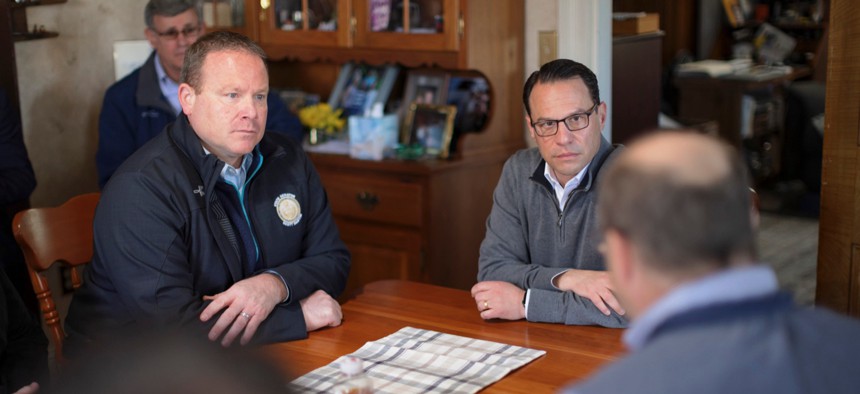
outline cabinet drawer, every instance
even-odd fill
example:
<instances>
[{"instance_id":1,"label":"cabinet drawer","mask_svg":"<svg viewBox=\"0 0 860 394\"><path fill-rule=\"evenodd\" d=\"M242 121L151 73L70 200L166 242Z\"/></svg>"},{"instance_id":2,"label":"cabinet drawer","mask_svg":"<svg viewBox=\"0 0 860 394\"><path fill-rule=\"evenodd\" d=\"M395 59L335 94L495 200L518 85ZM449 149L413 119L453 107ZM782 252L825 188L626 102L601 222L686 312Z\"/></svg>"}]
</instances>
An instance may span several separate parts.
<instances>
[{"instance_id":1,"label":"cabinet drawer","mask_svg":"<svg viewBox=\"0 0 860 394\"><path fill-rule=\"evenodd\" d=\"M421 183L404 181L395 178L358 176L325 171L321 171L320 175L326 190L334 214L356 219L411 226L420 227L422 223L423 209L423 189Z\"/></svg>"}]
</instances>

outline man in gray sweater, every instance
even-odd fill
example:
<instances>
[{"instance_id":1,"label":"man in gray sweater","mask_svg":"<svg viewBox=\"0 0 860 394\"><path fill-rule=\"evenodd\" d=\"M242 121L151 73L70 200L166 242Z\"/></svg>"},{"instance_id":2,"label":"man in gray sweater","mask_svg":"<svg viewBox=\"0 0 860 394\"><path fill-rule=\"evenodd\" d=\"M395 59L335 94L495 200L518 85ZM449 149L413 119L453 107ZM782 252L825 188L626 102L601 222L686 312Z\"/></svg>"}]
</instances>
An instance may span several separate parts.
<instances>
[{"instance_id":1,"label":"man in gray sweater","mask_svg":"<svg viewBox=\"0 0 860 394\"><path fill-rule=\"evenodd\" d=\"M480 250L478 282L471 291L482 318L516 320L525 318L530 321L614 327L624 327L627 323L607 275L603 258L598 250L600 239L595 216L596 191L602 175L601 169L623 149L612 146L601 134L606 121L607 107L600 99L596 75L584 65L567 59L560 59L545 64L525 81L523 98L531 137L538 147L517 152L506 163L494 194L494 204L487 222L487 232Z\"/></svg>"}]
</instances>

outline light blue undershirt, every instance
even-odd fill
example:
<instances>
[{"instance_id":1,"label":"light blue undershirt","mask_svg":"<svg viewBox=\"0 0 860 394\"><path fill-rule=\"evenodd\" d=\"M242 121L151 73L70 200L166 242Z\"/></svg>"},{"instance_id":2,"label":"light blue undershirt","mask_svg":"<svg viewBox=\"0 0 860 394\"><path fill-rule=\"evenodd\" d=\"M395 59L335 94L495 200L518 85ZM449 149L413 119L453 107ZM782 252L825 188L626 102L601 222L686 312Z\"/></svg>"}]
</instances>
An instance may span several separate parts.
<instances>
[{"instance_id":1,"label":"light blue undershirt","mask_svg":"<svg viewBox=\"0 0 860 394\"><path fill-rule=\"evenodd\" d=\"M628 330L623 334L623 339L629 350L634 351L642 348L656 329L669 319L682 313L692 310L716 304L742 301L765 296L778 291L778 282L773 270L767 265L754 265L719 272L675 288L649 308L643 315L633 321Z\"/></svg>"},{"instance_id":2,"label":"light blue undershirt","mask_svg":"<svg viewBox=\"0 0 860 394\"><path fill-rule=\"evenodd\" d=\"M181 111L181 107L178 96L178 90L179 86L177 82L172 80L166 73L161 63L159 55L156 53L154 61L155 67L160 89L164 97L167 99L174 111L174 115L178 116Z\"/></svg>"}]
</instances>

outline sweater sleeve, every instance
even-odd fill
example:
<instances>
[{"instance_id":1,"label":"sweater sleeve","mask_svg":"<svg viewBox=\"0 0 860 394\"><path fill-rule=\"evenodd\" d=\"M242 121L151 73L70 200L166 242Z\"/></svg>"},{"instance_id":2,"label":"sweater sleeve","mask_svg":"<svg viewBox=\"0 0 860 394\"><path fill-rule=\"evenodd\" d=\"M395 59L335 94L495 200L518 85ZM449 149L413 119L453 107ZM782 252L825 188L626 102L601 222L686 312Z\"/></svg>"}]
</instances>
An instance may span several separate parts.
<instances>
[{"instance_id":1,"label":"sweater sleeve","mask_svg":"<svg viewBox=\"0 0 860 394\"><path fill-rule=\"evenodd\" d=\"M524 289L531 288L552 289L551 278L569 268L549 267L532 262L530 257L527 230L523 216L526 210L521 208L524 203L519 191L521 187L517 183L523 181L524 175L516 172L514 161L518 158L514 156L506 162L499 183L494 192L492 209L486 225L486 234L480 248L478 281L505 281Z\"/></svg>"},{"instance_id":2,"label":"sweater sleeve","mask_svg":"<svg viewBox=\"0 0 860 394\"><path fill-rule=\"evenodd\" d=\"M569 291L559 291L532 289L530 292L529 307L527 315L529 321L553 323L563 323L569 325L596 325L613 328L622 328L627 326L627 320L613 311L609 316L605 315L595 306L591 300Z\"/></svg>"}]
</instances>

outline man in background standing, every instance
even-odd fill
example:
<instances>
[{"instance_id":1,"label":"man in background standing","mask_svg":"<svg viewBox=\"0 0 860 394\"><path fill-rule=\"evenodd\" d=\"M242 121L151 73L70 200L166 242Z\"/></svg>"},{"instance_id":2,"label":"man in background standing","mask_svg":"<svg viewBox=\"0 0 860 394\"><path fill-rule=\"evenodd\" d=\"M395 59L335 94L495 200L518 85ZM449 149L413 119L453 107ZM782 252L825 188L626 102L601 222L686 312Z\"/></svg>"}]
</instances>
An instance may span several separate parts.
<instances>
[{"instance_id":1,"label":"man in background standing","mask_svg":"<svg viewBox=\"0 0 860 394\"><path fill-rule=\"evenodd\" d=\"M173 122L181 111L178 96L179 78L186 50L205 32L202 16L202 3L198 0L149 0L145 8L146 36L154 51L142 66L111 86L106 92L99 120L99 139L96 160L100 187L102 188L120 164L136 150L163 130L168 123ZM302 128L298 118L287 109L276 93L270 93L267 98L269 111L266 126L268 130L284 133L300 141L302 137Z\"/></svg>"}]
</instances>

